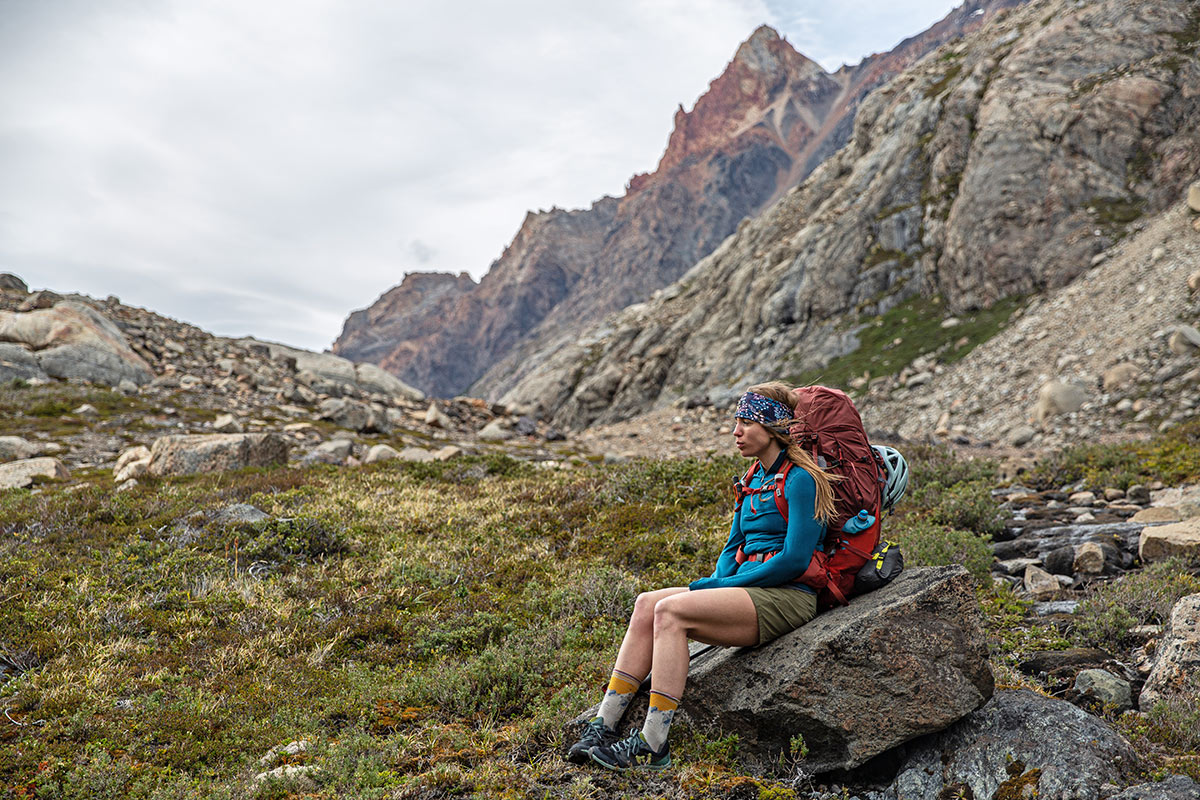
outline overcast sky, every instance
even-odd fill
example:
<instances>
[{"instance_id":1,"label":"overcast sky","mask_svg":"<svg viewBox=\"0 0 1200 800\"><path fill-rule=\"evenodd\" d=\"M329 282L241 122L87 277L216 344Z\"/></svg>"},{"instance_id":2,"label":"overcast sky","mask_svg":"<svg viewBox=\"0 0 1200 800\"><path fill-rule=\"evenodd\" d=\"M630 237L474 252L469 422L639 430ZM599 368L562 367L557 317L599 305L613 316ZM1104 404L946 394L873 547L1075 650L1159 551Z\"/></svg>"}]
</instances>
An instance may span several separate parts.
<instances>
[{"instance_id":1,"label":"overcast sky","mask_svg":"<svg viewBox=\"0 0 1200 800\"><path fill-rule=\"evenodd\" d=\"M367 306L411 270L467 271L478 280L513 237L527 210L586 207L605 194L619 195L630 176L653 169L665 148L676 106L690 108L758 24L771 24L798 49L832 71L923 30L958 4L944 0L506 0L0 0L0 271L16 272L34 288L109 295L224 335L249 335L319 350L331 345L349 311Z\"/></svg>"}]
</instances>

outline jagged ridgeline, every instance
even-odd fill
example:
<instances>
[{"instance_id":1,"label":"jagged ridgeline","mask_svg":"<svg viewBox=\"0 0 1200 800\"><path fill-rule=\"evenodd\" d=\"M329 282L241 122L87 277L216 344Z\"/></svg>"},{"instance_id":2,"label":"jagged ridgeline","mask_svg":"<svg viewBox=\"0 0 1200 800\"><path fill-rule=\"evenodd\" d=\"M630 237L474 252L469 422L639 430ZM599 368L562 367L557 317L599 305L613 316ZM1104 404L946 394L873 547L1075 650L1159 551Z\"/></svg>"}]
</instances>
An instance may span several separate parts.
<instances>
[{"instance_id":1,"label":"jagged ridgeline","mask_svg":"<svg viewBox=\"0 0 1200 800\"><path fill-rule=\"evenodd\" d=\"M561 339L528 359L531 368L513 384L498 383L506 401L532 404L561 425L580 426L619 419L703 388L736 385L748 375L801 374L855 348L854 320L883 312L917 294L939 296L949 310L960 312L1066 284L1077 276L1137 218L1174 204L1200 170L1198 33L1200 5L1182 0L1082 3L1048 0L1012 10L960 41L943 47L866 98L858 111L851 140L802 184L726 240L675 284L648 301L628 308L581 335Z\"/></svg>"},{"instance_id":2,"label":"jagged ridgeline","mask_svg":"<svg viewBox=\"0 0 1200 800\"><path fill-rule=\"evenodd\" d=\"M829 74L766 26L756 30L690 112L678 109L669 143L655 172L633 176L622 198L605 197L584 210L529 213L516 237L477 286L466 275L412 274L366 309L352 313L333 349L352 360L373 362L434 395L447 396L466 391L498 397L555 348L559 339L570 340L584 327L672 283L735 231L740 221L762 211L848 141L862 97L941 45L981 26L1004 9L1018 5L1024 0L987 0L965 4L938 23L887 52Z\"/></svg>"}]
</instances>

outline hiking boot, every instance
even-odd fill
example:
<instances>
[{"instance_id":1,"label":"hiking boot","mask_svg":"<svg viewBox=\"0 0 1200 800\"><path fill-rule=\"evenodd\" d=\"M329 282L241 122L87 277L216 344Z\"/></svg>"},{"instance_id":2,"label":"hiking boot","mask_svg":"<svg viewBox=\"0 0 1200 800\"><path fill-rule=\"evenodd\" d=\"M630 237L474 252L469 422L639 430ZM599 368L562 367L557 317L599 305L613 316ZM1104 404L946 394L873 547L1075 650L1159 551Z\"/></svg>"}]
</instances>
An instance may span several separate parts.
<instances>
[{"instance_id":1,"label":"hiking boot","mask_svg":"<svg viewBox=\"0 0 1200 800\"><path fill-rule=\"evenodd\" d=\"M626 772L633 769L661 770L668 768L671 764L669 749L669 743L664 743L663 748L659 753L652 750L638 729L633 729L628 737L612 744L593 747L589 752L591 760L608 769L620 772Z\"/></svg>"},{"instance_id":2,"label":"hiking boot","mask_svg":"<svg viewBox=\"0 0 1200 800\"><path fill-rule=\"evenodd\" d=\"M597 717L583 724L580 739L569 748L567 756L568 761L579 764L587 763L589 751L594 747L607 745L616 741L617 737L616 732L606 727L601 718Z\"/></svg>"}]
</instances>

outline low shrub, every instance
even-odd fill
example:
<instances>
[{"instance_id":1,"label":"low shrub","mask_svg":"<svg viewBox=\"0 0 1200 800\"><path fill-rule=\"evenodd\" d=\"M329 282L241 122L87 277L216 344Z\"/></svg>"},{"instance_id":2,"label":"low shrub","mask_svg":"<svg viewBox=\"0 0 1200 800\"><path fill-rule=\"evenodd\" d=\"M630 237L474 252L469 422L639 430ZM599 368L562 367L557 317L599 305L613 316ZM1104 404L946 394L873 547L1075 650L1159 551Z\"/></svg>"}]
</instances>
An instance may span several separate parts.
<instances>
[{"instance_id":1,"label":"low shrub","mask_svg":"<svg viewBox=\"0 0 1200 800\"><path fill-rule=\"evenodd\" d=\"M1005 518L991 494L990 484L982 481L972 481L948 486L929 484L914 490L911 501L919 510L915 512L915 516L923 516L929 522L990 537L1003 532Z\"/></svg>"},{"instance_id":2,"label":"low shrub","mask_svg":"<svg viewBox=\"0 0 1200 800\"><path fill-rule=\"evenodd\" d=\"M621 618L628 615L639 591L640 581L630 572L604 564L597 569L590 571L557 594L554 605L559 612L580 616L587 619L602 618Z\"/></svg>"},{"instance_id":3,"label":"low shrub","mask_svg":"<svg viewBox=\"0 0 1200 800\"><path fill-rule=\"evenodd\" d=\"M542 704L553 670L554 648L547 647L544 637L527 633L512 636L503 642L490 645L450 660L438 662L436 675L426 672L414 673L399 701L405 707L431 707L446 721L459 720L502 720L527 712L533 706Z\"/></svg>"},{"instance_id":4,"label":"low shrub","mask_svg":"<svg viewBox=\"0 0 1200 800\"><path fill-rule=\"evenodd\" d=\"M749 463L735 457L724 456L706 460L690 459L681 461L665 460L639 460L616 466L609 473L596 498L597 502L640 503L671 506L675 508L692 509L728 502L731 511L733 502L732 483L745 472Z\"/></svg>"},{"instance_id":5,"label":"low shrub","mask_svg":"<svg viewBox=\"0 0 1200 800\"><path fill-rule=\"evenodd\" d=\"M1129 713L1119 716L1115 721L1116 727L1133 742L1138 751L1148 755L1147 761L1155 768L1149 773L1154 781L1171 774L1186 775L1200 783L1200 678L1191 675L1189 685L1165 697L1140 713Z\"/></svg>"},{"instance_id":6,"label":"low shrub","mask_svg":"<svg viewBox=\"0 0 1200 800\"><path fill-rule=\"evenodd\" d=\"M1052 455L1029 472L1027 478L1035 488L1043 490L1081 483L1094 491L1109 487L1124 489L1135 483L1146 483L1158 480L1170 486L1200 480L1200 420L1190 420L1145 442L1118 444L1091 444L1067 448Z\"/></svg>"},{"instance_id":7,"label":"low shrub","mask_svg":"<svg viewBox=\"0 0 1200 800\"><path fill-rule=\"evenodd\" d=\"M1170 559L1148 565L1144 569L1130 573L1113 582L1094 586L1076 610L1073 638L1080 644L1102 648L1131 644L1130 631L1138 625L1166 623L1173 605L1183 597L1200 591L1200 578L1188 571L1186 563L1179 559Z\"/></svg>"},{"instance_id":8,"label":"low shrub","mask_svg":"<svg viewBox=\"0 0 1200 800\"><path fill-rule=\"evenodd\" d=\"M243 558L248 561L260 560L272 562L293 563L300 561L316 561L329 556L347 552L350 548L343 529L338 525L319 518L300 516L288 518L271 518L245 527L240 535L243 539L239 544Z\"/></svg>"},{"instance_id":9,"label":"low shrub","mask_svg":"<svg viewBox=\"0 0 1200 800\"><path fill-rule=\"evenodd\" d=\"M919 488L934 485L949 487L960 483L977 482L992 482L996 479L997 467L995 462L987 459L973 458L961 458L952 450L946 447L934 445L907 444L901 449L910 467L910 487Z\"/></svg>"},{"instance_id":10,"label":"low shrub","mask_svg":"<svg viewBox=\"0 0 1200 800\"><path fill-rule=\"evenodd\" d=\"M918 517L909 516L896 519L885 528L885 538L896 541L900 544L906 566L934 566L950 564L960 564L968 570L978 583L984 584L990 580L990 571L993 559L989 544L990 538Z\"/></svg>"},{"instance_id":11,"label":"low shrub","mask_svg":"<svg viewBox=\"0 0 1200 800\"><path fill-rule=\"evenodd\" d=\"M1164 699L1154 703L1145 715L1148 730L1147 735L1152 741L1172 747L1188 750L1200 750L1200 676L1192 675L1188 686L1168 695Z\"/></svg>"},{"instance_id":12,"label":"low shrub","mask_svg":"<svg viewBox=\"0 0 1200 800\"><path fill-rule=\"evenodd\" d=\"M996 468L993 462L981 459L961 459L946 447L904 446L903 451L911 469L908 494L897 506L893 515L885 520L884 537L900 542L906 565L938 565L956 563L962 564L982 586L988 584L993 557L989 545L993 536L1004 530L1004 516L991 494Z\"/></svg>"}]
</instances>

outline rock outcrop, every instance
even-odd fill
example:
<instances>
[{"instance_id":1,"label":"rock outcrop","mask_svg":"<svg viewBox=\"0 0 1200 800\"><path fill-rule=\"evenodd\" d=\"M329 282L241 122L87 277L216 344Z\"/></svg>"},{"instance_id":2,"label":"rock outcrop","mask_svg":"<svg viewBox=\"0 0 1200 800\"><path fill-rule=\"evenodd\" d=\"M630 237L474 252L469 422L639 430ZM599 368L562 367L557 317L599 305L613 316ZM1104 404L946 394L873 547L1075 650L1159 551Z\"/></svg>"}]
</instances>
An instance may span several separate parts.
<instances>
[{"instance_id":1,"label":"rock outcrop","mask_svg":"<svg viewBox=\"0 0 1200 800\"><path fill-rule=\"evenodd\" d=\"M1099 800L1103 785L1121 786L1137 774L1141 763L1129 743L1100 719L1066 702L1044 697L1027 690L1001 690L985 705L947 730L915 744L885 797L891 800L926 800L939 797L1013 798L1052 797L1062 800Z\"/></svg>"},{"instance_id":2,"label":"rock outcrop","mask_svg":"<svg viewBox=\"0 0 1200 800\"><path fill-rule=\"evenodd\" d=\"M1193 800L1200 795L1200 785L1187 776L1181 775L1173 775L1161 781L1144 783L1129 787L1122 791L1108 798L1108 800Z\"/></svg>"},{"instance_id":3,"label":"rock outcrop","mask_svg":"<svg viewBox=\"0 0 1200 800\"><path fill-rule=\"evenodd\" d=\"M643 299L673 281L723 241L744 218L757 213L846 142L862 97L940 44L976 28L999 11L1023 0L987 0L951 12L943 21L891 50L830 74L792 48L769 27L758 28L690 112L679 109L666 151L654 173L634 176L622 198L604 198L585 210L530 213L513 241L476 288L463 276L411 274L368 309L351 314L333 350L354 359L375 361L408 382L441 396L462 392L478 380L474 391L498 395L526 370L528 358L607 313Z\"/></svg>"},{"instance_id":4,"label":"rock outcrop","mask_svg":"<svg viewBox=\"0 0 1200 800\"><path fill-rule=\"evenodd\" d=\"M762 648L716 650L694 661L682 707L691 720L739 734L745 756L765 766L776 763L795 735L801 735L810 751L803 768L815 772L854 768L885 751L921 735L942 730L980 706L992 695L993 685L973 583L963 567L910 568L889 586L853 600L849 606L823 613L808 624Z\"/></svg>"},{"instance_id":5,"label":"rock outcrop","mask_svg":"<svg viewBox=\"0 0 1200 800\"><path fill-rule=\"evenodd\" d=\"M83 303L64 301L52 307L25 312L0 312L0 342L10 343L0 351L0 380L15 378L74 378L115 386L126 380L138 385L149 383L154 376L148 364L132 349L119 328L99 311Z\"/></svg>"},{"instance_id":6,"label":"rock outcrop","mask_svg":"<svg viewBox=\"0 0 1200 800\"><path fill-rule=\"evenodd\" d=\"M1163 638L1156 651L1153 667L1139 698L1139 705L1142 711L1148 711L1154 703L1171 695L1189 695L1194 698L1200 695L1200 593L1183 597L1174 606Z\"/></svg>"},{"instance_id":7,"label":"rock outcrop","mask_svg":"<svg viewBox=\"0 0 1200 800\"><path fill-rule=\"evenodd\" d=\"M816 369L859 346L857 332L844 315L881 313L916 293L940 294L950 312L969 311L1008 296L1061 287L1088 270L1096 256L1126 232L1126 223L1175 204L1200 167L1200 100L1190 88L1200 77L1200 62L1186 33L1195 23L1195 6L1182 0L1150 0L1130 14L1128 4L1114 0L1078 6L1066 0L1045 0L1014 10L958 43L946 46L863 99L850 143L768 211L748 223L677 282L649 301L627 308L600 325L527 359L528 370L502 401L535 405L559 427L576 427L617 420L705 389L738 386L749 376L776 376Z\"/></svg>"},{"instance_id":8,"label":"rock outcrop","mask_svg":"<svg viewBox=\"0 0 1200 800\"><path fill-rule=\"evenodd\" d=\"M58 459L50 457L41 457L17 460L0 464L0 489L19 488L26 488L32 485L37 478L56 479L69 477L69 472L66 468Z\"/></svg>"},{"instance_id":9,"label":"rock outcrop","mask_svg":"<svg viewBox=\"0 0 1200 800\"><path fill-rule=\"evenodd\" d=\"M318 392L340 396L348 391L372 393L414 401L425 400L424 393L402 381L374 364L358 363L331 353L316 353L276 343L261 343L253 339L241 339L237 344L253 349L263 349L272 362L285 364L297 375L295 379Z\"/></svg>"},{"instance_id":10,"label":"rock outcrop","mask_svg":"<svg viewBox=\"0 0 1200 800\"><path fill-rule=\"evenodd\" d=\"M278 433L254 433L250 434L202 434L166 436L154 441L148 466L148 473L155 476L176 476L286 463L289 446L287 439Z\"/></svg>"}]
</instances>

